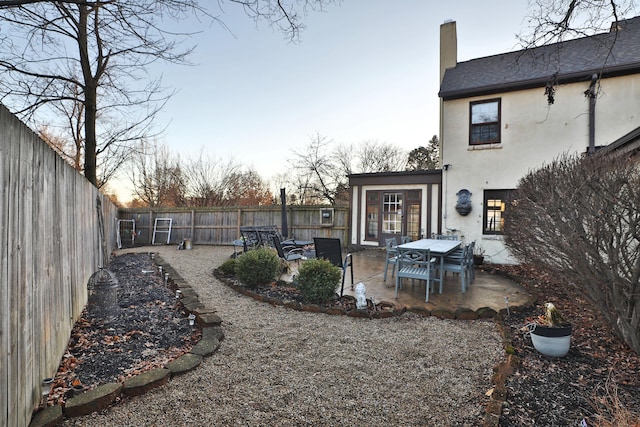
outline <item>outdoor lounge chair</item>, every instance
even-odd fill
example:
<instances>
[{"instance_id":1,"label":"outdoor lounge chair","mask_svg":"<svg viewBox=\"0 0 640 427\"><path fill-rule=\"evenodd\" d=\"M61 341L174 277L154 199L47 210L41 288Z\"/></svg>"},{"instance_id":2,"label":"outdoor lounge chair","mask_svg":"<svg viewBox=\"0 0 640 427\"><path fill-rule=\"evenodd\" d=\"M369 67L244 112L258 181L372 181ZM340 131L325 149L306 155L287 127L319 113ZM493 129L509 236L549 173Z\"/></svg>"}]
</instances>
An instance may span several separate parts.
<instances>
[{"instance_id":1,"label":"outdoor lounge chair","mask_svg":"<svg viewBox=\"0 0 640 427\"><path fill-rule=\"evenodd\" d=\"M272 235L271 237L275 248L280 258L286 261L294 261L298 262L299 260L304 258L303 249L295 246L283 246L279 236L277 235Z\"/></svg>"},{"instance_id":2,"label":"outdoor lounge chair","mask_svg":"<svg viewBox=\"0 0 640 427\"><path fill-rule=\"evenodd\" d=\"M315 249L316 253L316 258L321 259L326 259L336 266L340 267L342 270L342 282L340 296L343 296L346 273L347 267L350 267L351 275L351 288L353 289L354 285L352 256L349 252L343 259L340 239L334 238L314 238Z\"/></svg>"}]
</instances>

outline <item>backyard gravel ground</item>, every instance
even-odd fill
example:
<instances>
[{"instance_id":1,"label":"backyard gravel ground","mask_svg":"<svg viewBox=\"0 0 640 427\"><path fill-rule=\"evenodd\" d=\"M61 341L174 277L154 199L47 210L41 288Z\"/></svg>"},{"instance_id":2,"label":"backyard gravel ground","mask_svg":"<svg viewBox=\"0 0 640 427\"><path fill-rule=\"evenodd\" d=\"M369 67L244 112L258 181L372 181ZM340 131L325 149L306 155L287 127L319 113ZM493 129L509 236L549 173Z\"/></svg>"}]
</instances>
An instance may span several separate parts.
<instances>
[{"instance_id":1,"label":"backyard gravel ground","mask_svg":"<svg viewBox=\"0 0 640 427\"><path fill-rule=\"evenodd\" d=\"M166 385L140 396L125 399L104 412L65 420L64 426L404 426L476 426L482 424L493 369L504 354L501 338L494 321L454 321L406 314L393 318L372 320L297 311L260 302L239 294L214 278L212 271L229 257L233 250L228 247L196 246L190 251L177 251L175 246L158 246L123 250L119 253L155 251L196 290L202 303L218 311L225 336L220 348L193 371L174 378Z\"/></svg>"}]
</instances>

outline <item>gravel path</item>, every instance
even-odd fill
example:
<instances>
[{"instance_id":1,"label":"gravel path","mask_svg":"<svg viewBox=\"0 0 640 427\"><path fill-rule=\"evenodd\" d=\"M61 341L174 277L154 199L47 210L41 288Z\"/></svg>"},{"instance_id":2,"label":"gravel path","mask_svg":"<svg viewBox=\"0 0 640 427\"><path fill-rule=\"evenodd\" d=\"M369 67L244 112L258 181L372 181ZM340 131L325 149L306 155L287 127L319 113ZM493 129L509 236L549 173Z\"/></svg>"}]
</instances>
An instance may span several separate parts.
<instances>
[{"instance_id":1,"label":"gravel path","mask_svg":"<svg viewBox=\"0 0 640 427\"><path fill-rule=\"evenodd\" d=\"M64 426L432 426L470 426L481 425L493 368L503 353L500 336L492 321L452 321L406 314L397 318L371 320L296 311L259 302L239 294L217 281L210 272L227 259L232 250L227 247L196 246L191 251L177 251L174 246L135 249L158 252L198 293L203 304L216 309L223 320L225 338L218 352L208 358L195 370L171 380L167 385L141 396L123 401L103 413L65 420Z\"/></svg>"}]
</instances>

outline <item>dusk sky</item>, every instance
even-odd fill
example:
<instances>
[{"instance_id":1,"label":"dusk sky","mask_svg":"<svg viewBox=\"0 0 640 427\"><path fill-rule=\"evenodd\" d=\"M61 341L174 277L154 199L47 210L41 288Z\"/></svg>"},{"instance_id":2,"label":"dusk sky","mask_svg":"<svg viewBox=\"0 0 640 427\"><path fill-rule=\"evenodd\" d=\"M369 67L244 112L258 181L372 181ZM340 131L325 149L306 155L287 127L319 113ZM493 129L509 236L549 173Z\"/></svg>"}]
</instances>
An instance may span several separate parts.
<instances>
[{"instance_id":1,"label":"dusk sky","mask_svg":"<svg viewBox=\"0 0 640 427\"><path fill-rule=\"evenodd\" d=\"M506 52L519 48L516 35L524 29L528 1L464 0L434 2L423 0L346 0L338 5L331 5L323 12L310 12L304 21L307 28L301 34L299 43L291 44L281 33L264 23L257 25L237 6L228 3L220 17L230 31L218 26L206 27L193 21L193 29L203 28L204 32L192 39L198 45L191 59L195 67L162 65L163 84L179 91L169 102L159 117L159 126L168 126L160 141L184 158L195 158L203 148L209 157L231 158L258 171L265 180L290 168L291 150L303 151L312 137L319 134L339 144L356 144L370 140L393 144L408 150L424 145L438 132L439 86L439 27L445 20L457 21L459 61Z\"/></svg>"}]
</instances>

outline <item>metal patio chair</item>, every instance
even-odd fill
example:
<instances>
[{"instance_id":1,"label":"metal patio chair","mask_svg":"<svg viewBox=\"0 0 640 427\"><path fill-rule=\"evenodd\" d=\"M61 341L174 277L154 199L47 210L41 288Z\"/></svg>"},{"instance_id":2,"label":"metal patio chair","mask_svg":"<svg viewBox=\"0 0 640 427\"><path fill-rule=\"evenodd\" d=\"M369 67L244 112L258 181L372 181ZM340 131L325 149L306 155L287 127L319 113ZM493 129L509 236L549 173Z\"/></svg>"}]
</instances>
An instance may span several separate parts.
<instances>
[{"instance_id":1,"label":"metal patio chair","mask_svg":"<svg viewBox=\"0 0 640 427\"><path fill-rule=\"evenodd\" d=\"M316 258L321 259L326 259L336 266L342 268L342 282L340 296L343 297L345 279L347 268L350 267L351 277L351 288L353 289L354 285L352 256L348 252L344 258L342 256L342 249L340 239L336 238L314 238L314 242L316 254Z\"/></svg>"},{"instance_id":2,"label":"metal patio chair","mask_svg":"<svg viewBox=\"0 0 640 427\"><path fill-rule=\"evenodd\" d=\"M392 267L392 272L391 277L394 277L395 273L396 264L397 258L397 242L396 238L386 238L385 241L386 251L386 255L384 271L384 276L383 281L386 282L387 276L388 267L391 263Z\"/></svg>"}]
</instances>

